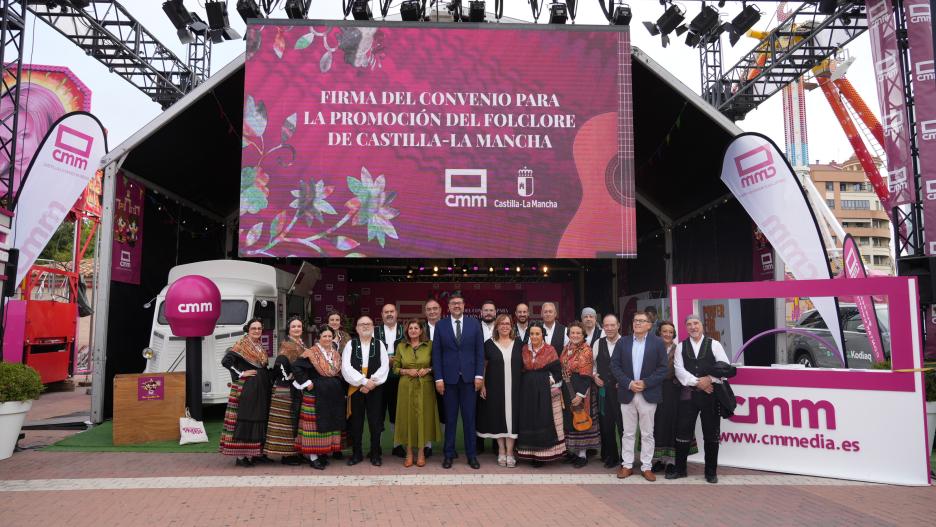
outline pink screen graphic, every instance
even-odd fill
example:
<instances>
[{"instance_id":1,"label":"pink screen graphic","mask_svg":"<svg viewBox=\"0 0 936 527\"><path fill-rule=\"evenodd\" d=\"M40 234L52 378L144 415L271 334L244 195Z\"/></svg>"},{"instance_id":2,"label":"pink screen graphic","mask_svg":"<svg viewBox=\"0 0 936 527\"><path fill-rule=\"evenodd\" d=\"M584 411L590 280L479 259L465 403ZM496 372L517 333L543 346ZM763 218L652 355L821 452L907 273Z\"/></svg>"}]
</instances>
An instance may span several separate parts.
<instances>
[{"instance_id":1,"label":"pink screen graphic","mask_svg":"<svg viewBox=\"0 0 936 527\"><path fill-rule=\"evenodd\" d=\"M248 27L242 155L239 252L243 256L586 258L635 257L636 253L630 47L628 28L531 26L459 29L422 24L418 28L331 21L291 26L272 23Z\"/></svg>"}]
</instances>

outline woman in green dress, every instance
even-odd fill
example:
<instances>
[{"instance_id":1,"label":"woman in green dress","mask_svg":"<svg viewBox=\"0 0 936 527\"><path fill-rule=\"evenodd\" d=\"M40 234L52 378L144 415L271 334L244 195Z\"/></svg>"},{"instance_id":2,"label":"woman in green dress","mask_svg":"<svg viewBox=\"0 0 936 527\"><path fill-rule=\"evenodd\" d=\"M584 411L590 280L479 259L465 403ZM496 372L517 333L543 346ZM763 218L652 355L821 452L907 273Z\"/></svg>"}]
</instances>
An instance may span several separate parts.
<instances>
[{"instance_id":1,"label":"woman in green dress","mask_svg":"<svg viewBox=\"0 0 936 527\"><path fill-rule=\"evenodd\" d=\"M393 372L400 376L394 438L395 443L404 445L406 450L405 467L414 465L414 450L417 451L415 464L420 467L425 465L424 445L429 441L441 441L441 428L437 418L437 404L431 366L431 345L426 336L421 323L417 320L409 320L405 326L405 339L398 343L393 359Z\"/></svg>"}]
</instances>

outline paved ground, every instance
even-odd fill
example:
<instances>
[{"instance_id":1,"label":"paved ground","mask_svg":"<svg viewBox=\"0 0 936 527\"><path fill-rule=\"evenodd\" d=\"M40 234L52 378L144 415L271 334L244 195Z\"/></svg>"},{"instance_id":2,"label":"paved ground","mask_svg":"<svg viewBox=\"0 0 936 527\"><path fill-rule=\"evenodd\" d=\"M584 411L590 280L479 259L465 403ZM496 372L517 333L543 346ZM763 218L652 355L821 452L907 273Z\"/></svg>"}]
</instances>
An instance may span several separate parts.
<instances>
[{"instance_id":1,"label":"paved ground","mask_svg":"<svg viewBox=\"0 0 936 527\"><path fill-rule=\"evenodd\" d=\"M836 525L886 525L903 526L936 524L936 489L875 485L726 468L720 471L719 485L704 484L699 466L690 466L690 478L673 483L660 480L652 484L635 477L620 481L595 462L578 471L564 464L534 469L526 464L513 469L499 468L490 454L481 457L482 469L477 472L458 462L452 470L442 470L438 454L423 468L403 468L399 458L386 457L383 467L331 465L324 473L307 468L271 465L240 469L229 459L213 454L81 453L44 452L33 448L0 462L0 524L4 527L59 525L77 526L171 526L260 525L264 526L373 524L382 526L449 525L555 525L565 527L595 525L737 525L741 526ZM87 394L80 387L76 392L46 394L37 403L29 420L70 414L86 407ZM34 447L50 443L71 432L37 432L29 432L25 443Z\"/></svg>"}]
</instances>

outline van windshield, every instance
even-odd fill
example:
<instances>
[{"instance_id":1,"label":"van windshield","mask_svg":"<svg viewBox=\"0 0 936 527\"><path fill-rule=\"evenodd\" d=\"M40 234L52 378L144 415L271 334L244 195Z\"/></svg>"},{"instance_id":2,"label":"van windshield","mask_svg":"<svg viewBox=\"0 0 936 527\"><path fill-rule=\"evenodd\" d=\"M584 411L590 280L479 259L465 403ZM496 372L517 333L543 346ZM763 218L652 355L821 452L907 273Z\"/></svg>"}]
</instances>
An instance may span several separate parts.
<instances>
[{"instance_id":1,"label":"van windshield","mask_svg":"<svg viewBox=\"0 0 936 527\"><path fill-rule=\"evenodd\" d=\"M246 300L222 300L220 316L216 325L243 325L247 319L249 305ZM168 321L165 316L165 303L161 302L159 308L157 322L161 325L168 325Z\"/></svg>"}]
</instances>

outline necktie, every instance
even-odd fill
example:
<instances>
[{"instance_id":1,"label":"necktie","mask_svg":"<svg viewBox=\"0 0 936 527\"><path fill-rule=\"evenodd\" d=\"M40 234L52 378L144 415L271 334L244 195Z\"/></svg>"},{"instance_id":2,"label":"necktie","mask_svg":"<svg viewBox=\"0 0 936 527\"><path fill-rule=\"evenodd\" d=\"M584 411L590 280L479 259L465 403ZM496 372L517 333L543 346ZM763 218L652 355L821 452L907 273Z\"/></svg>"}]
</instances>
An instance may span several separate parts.
<instances>
[{"instance_id":1,"label":"necktie","mask_svg":"<svg viewBox=\"0 0 936 527\"><path fill-rule=\"evenodd\" d=\"M460 319L455 321L456 327L455 335L456 341L456 342L460 344L461 336L462 335L461 328L461 323Z\"/></svg>"}]
</instances>

